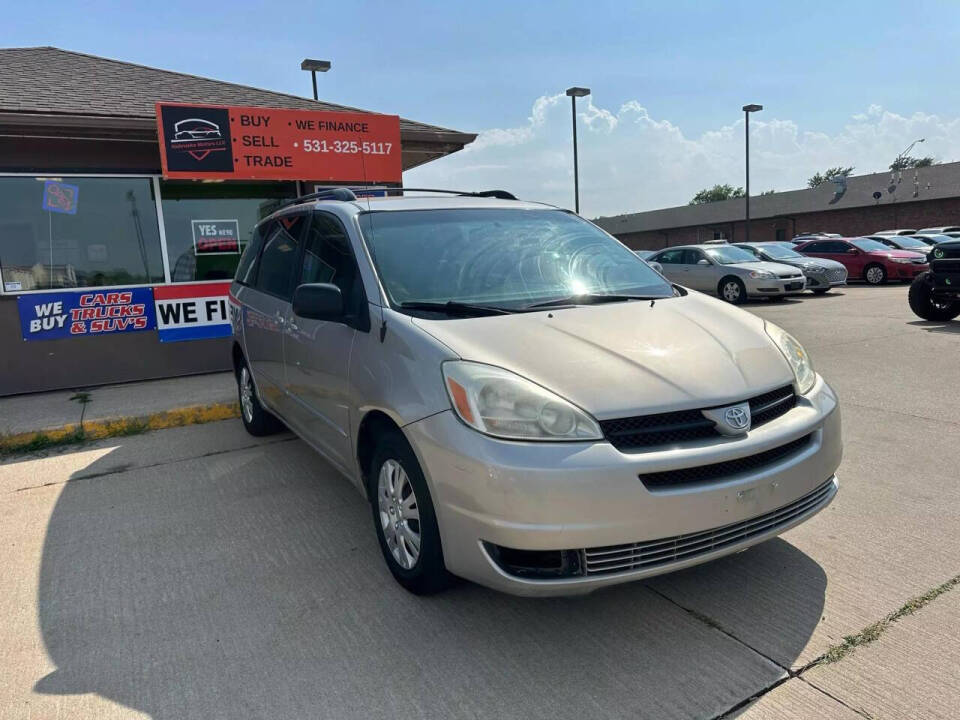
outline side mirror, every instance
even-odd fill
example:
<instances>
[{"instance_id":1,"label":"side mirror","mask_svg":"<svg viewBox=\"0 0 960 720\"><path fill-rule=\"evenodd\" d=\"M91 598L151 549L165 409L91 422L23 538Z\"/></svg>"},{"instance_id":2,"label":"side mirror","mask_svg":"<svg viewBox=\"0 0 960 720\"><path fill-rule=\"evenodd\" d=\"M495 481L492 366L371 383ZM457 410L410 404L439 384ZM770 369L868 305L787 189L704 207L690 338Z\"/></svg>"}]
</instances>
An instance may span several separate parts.
<instances>
[{"instance_id":1,"label":"side mirror","mask_svg":"<svg viewBox=\"0 0 960 720\"><path fill-rule=\"evenodd\" d=\"M850 255L855 256L860 254L860 253L859 249L851 248L847 250L847 254Z\"/></svg>"},{"instance_id":2,"label":"side mirror","mask_svg":"<svg viewBox=\"0 0 960 720\"><path fill-rule=\"evenodd\" d=\"M293 295L292 308L295 315L303 318L319 320L342 320L344 311L343 300L340 288L335 285L326 283L317 283L313 284L304 284L297 287Z\"/></svg>"},{"instance_id":3,"label":"side mirror","mask_svg":"<svg viewBox=\"0 0 960 720\"><path fill-rule=\"evenodd\" d=\"M700 258L702 259L698 260L697 265L705 266L709 266L710 264L709 260L708 260L704 258Z\"/></svg>"},{"instance_id":4,"label":"side mirror","mask_svg":"<svg viewBox=\"0 0 960 720\"><path fill-rule=\"evenodd\" d=\"M663 275L663 270L662 266L659 262L653 261L648 261L648 265L653 269L659 273Z\"/></svg>"}]
</instances>

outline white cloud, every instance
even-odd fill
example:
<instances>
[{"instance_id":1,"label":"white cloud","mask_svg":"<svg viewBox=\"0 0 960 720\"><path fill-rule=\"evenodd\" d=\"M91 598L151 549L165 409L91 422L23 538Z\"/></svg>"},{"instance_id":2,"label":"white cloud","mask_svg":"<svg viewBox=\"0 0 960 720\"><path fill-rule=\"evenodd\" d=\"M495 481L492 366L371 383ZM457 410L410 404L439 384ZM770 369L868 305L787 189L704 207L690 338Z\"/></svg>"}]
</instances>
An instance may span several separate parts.
<instances>
[{"instance_id":1,"label":"white cloud","mask_svg":"<svg viewBox=\"0 0 960 720\"><path fill-rule=\"evenodd\" d=\"M704 132L697 137L686 137L680 127L665 119L654 119L638 101L629 101L615 111L594 105L590 96L578 103L581 210L588 217L646 210L684 204L700 189L718 183L743 184L743 121ZM773 188L783 190L802 188L807 177L830 166L853 165L857 174L881 171L912 141L923 136L927 143L914 149L913 154L931 155L946 162L960 157L960 118L946 118L921 112L902 117L875 104L853 116L840 132L834 135L799 128L792 120L751 117L751 186L754 193ZM573 182L569 100L562 94L537 98L525 123L517 127L492 129L480 133L476 141L461 152L405 173L404 181L409 186L510 190L520 197L571 207Z\"/></svg>"}]
</instances>

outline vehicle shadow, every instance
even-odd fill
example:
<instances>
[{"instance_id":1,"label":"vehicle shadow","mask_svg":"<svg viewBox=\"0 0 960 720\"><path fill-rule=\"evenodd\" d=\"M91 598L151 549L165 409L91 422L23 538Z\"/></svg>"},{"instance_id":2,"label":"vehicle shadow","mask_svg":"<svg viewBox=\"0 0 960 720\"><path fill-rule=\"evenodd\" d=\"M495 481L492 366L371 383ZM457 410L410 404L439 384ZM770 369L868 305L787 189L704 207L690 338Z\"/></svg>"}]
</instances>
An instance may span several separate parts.
<instances>
[{"instance_id":1,"label":"vehicle shadow","mask_svg":"<svg viewBox=\"0 0 960 720\"><path fill-rule=\"evenodd\" d=\"M927 321L920 320L907 322L907 324L921 328L929 332L953 334L960 333L960 320L942 322L936 321Z\"/></svg>"},{"instance_id":2,"label":"vehicle shadow","mask_svg":"<svg viewBox=\"0 0 960 720\"><path fill-rule=\"evenodd\" d=\"M39 577L37 622L55 670L36 682L35 692L56 695L96 693L157 719L211 718L582 717L713 717L775 681L784 671L747 647L751 644L786 667L799 655L822 615L826 578L818 563L783 540L774 540L739 555L647 583L624 585L577 598L527 599L503 595L463 581L441 596L415 598L394 584L378 552L368 508L353 487L297 440L139 469L138 446L130 439L77 473L64 485L48 522Z\"/></svg>"}]
</instances>

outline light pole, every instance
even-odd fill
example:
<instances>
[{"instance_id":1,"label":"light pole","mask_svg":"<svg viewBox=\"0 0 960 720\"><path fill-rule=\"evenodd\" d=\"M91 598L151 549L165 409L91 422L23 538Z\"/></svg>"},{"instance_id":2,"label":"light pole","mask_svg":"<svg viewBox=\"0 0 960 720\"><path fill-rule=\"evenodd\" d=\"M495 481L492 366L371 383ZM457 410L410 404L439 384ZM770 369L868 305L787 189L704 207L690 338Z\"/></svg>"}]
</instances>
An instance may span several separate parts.
<instances>
[{"instance_id":1,"label":"light pole","mask_svg":"<svg viewBox=\"0 0 960 720\"><path fill-rule=\"evenodd\" d=\"M741 107L745 114L745 156L746 160L745 164L746 170L745 207L745 241L750 243L750 181L749 158L749 117L751 113L763 110L763 106L758 104L749 104Z\"/></svg>"},{"instance_id":2,"label":"light pole","mask_svg":"<svg viewBox=\"0 0 960 720\"><path fill-rule=\"evenodd\" d=\"M893 172L898 172L902 173L902 168L899 166L902 159L908 156L909 153L916 144L925 142L925 138L919 138L911 143L908 147L897 156L891 168Z\"/></svg>"},{"instance_id":3,"label":"light pole","mask_svg":"<svg viewBox=\"0 0 960 720\"><path fill-rule=\"evenodd\" d=\"M330 61L309 59L304 59L301 64L301 70L310 71L312 76L313 95L314 101L318 100L318 94L316 76L316 72L326 72L330 70L331 66Z\"/></svg>"},{"instance_id":4,"label":"light pole","mask_svg":"<svg viewBox=\"0 0 960 720\"><path fill-rule=\"evenodd\" d=\"M590 89L581 87L571 87L566 90L566 95L571 97L572 109L573 141L574 174L575 194L575 211L579 215L579 192L578 169L577 131L576 114L576 98L590 95Z\"/></svg>"}]
</instances>

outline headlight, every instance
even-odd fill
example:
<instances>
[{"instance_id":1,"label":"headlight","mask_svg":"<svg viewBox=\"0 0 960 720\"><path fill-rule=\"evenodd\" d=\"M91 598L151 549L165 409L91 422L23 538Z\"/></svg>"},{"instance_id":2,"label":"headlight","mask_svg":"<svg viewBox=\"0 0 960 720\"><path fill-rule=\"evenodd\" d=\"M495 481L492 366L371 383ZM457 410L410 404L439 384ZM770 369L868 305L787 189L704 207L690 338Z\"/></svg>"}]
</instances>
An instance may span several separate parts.
<instances>
[{"instance_id":1,"label":"headlight","mask_svg":"<svg viewBox=\"0 0 960 720\"><path fill-rule=\"evenodd\" d=\"M910 258L890 257L890 260L895 263L904 264L912 263L913 262Z\"/></svg>"},{"instance_id":2,"label":"headlight","mask_svg":"<svg viewBox=\"0 0 960 720\"><path fill-rule=\"evenodd\" d=\"M466 361L447 361L442 366L444 379L453 409L464 422L482 433L507 439L548 441L599 440L603 437L597 422L586 413L561 397L526 379L499 367Z\"/></svg>"},{"instance_id":3,"label":"headlight","mask_svg":"<svg viewBox=\"0 0 960 720\"><path fill-rule=\"evenodd\" d=\"M765 329L768 335L774 342L786 358L795 375L799 393L804 394L810 391L815 383L816 375L810 358L800 343L788 333L781 328L770 322L765 322Z\"/></svg>"},{"instance_id":4,"label":"headlight","mask_svg":"<svg viewBox=\"0 0 960 720\"><path fill-rule=\"evenodd\" d=\"M772 273L767 271L750 271L750 277L756 279L772 279L776 276Z\"/></svg>"}]
</instances>

